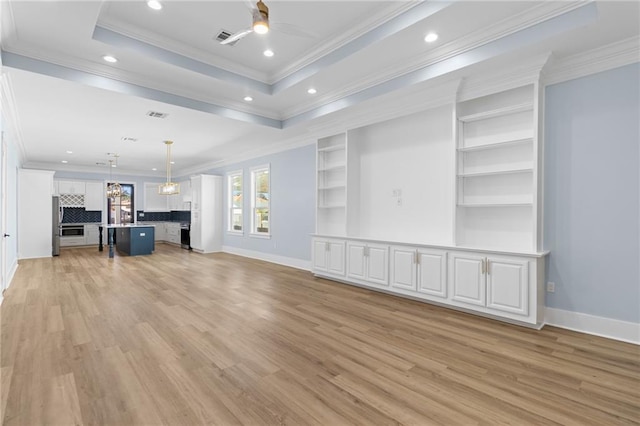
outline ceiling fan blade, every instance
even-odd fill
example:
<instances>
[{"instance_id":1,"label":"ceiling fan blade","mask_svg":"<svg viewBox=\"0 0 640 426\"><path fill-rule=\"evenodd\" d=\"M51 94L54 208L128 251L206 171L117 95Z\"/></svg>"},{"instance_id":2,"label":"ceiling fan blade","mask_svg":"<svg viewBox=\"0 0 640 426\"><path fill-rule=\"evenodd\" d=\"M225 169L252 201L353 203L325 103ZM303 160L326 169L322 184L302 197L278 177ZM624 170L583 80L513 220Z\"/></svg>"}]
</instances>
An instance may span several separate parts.
<instances>
[{"instance_id":1,"label":"ceiling fan blade","mask_svg":"<svg viewBox=\"0 0 640 426\"><path fill-rule=\"evenodd\" d=\"M318 34L308 30L300 26L293 24L287 23L275 22L270 24L271 28L280 33L294 36L314 39L319 37Z\"/></svg>"},{"instance_id":2,"label":"ceiling fan blade","mask_svg":"<svg viewBox=\"0 0 640 426\"><path fill-rule=\"evenodd\" d=\"M232 35L226 39L220 42L221 45L224 45L229 44L241 39L247 35L253 32L253 29L248 29L236 33Z\"/></svg>"}]
</instances>

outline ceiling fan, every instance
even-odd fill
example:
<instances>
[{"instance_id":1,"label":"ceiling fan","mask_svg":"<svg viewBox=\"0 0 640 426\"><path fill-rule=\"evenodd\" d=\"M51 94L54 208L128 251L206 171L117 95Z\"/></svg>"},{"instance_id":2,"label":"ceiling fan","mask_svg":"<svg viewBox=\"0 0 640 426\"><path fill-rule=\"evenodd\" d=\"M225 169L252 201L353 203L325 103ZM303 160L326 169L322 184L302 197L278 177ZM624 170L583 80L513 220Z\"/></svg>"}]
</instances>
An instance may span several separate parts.
<instances>
[{"instance_id":1,"label":"ceiling fan","mask_svg":"<svg viewBox=\"0 0 640 426\"><path fill-rule=\"evenodd\" d=\"M254 32L258 34L266 34L272 28L276 31L296 36L311 38L317 37L316 35L297 26L292 24L276 23L269 23L269 9L263 1L259 0L255 5L249 1L247 1L252 15L252 25L250 28L236 32L220 42L221 45L226 45L237 41Z\"/></svg>"}]
</instances>

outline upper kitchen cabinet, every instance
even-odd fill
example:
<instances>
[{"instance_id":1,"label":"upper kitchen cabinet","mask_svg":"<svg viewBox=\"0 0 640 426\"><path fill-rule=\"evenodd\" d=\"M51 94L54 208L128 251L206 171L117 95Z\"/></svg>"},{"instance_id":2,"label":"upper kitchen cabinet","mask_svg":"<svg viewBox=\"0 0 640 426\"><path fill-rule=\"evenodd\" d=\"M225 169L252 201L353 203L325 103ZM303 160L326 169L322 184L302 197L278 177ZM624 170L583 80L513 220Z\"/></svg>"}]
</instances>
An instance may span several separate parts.
<instances>
[{"instance_id":1,"label":"upper kitchen cabinet","mask_svg":"<svg viewBox=\"0 0 640 426\"><path fill-rule=\"evenodd\" d=\"M86 188L85 192L84 203L85 210L90 211L102 211L105 203L106 197L106 185L102 182L97 181L95 182L86 182L85 187Z\"/></svg>"},{"instance_id":2,"label":"upper kitchen cabinet","mask_svg":"<svg viewBox=\"0 0 640 426\"><path fill-rule=\"evenodd\" d=\"M86 182L76 181L58 180L58 194L80 194L84 195L86 192Z\"/></svg>"}]
</instances>

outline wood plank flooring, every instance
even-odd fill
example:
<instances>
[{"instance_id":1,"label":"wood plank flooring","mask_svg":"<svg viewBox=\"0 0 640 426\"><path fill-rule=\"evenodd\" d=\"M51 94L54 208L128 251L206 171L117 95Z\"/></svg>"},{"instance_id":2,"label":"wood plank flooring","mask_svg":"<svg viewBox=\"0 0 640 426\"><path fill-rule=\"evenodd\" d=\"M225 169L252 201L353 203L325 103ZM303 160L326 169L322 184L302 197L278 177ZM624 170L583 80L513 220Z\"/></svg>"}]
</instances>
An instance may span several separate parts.
<instances>
[{"instance_id":1,"label":"wood plank flooring","mask_svg":"<svg viewBox=\"0 0 640 426\"><path fill-rule=\"evenodd\" d=\"M201 255L160 243L153 256L107 258L107 253L85 248L63 250L59 258L22 261L11 287L5 292L1 312L1 417L4 425L84 424L91 425L249 425L272 424L305 425L420 425L527 424L600 425L640 423L640 347L550 327L539 332L317 278L306 272L226 254Z\"/></svg>"}]
</instances>

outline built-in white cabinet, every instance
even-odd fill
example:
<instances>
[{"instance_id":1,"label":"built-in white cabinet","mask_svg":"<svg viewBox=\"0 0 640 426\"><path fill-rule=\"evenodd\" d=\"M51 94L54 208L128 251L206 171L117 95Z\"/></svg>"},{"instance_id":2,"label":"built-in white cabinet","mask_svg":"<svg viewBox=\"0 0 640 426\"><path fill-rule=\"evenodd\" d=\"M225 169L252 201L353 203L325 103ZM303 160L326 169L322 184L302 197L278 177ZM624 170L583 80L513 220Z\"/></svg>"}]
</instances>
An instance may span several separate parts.
<instances>
[{"instance_id":1,"label":"built-in white cabinet","mask_svg":"<svg viewBox=\"0 0 640 426\"><path fill-rule=\"evenodd\" d=\"M175 244L181 244L181 230L180 223L170 223L168 222L164 224L166 228L165 241Z\"/></svg>"},{"instance_id":2,"label":"built-in white cabinet","mask_svg":"<svg viewBox=\"0 0 640 426\"><path fill-rule=\"evenodd\" d=\"M345 276L345 241L320 238L314 238L312 243L313 245L313 270L317 272L330 274L338 276Z\"/></svg>"},{"instance_id":3,"label":"built-in white cabinet","mask_svg":"<svg viewBox=\"0 0 640 426\"><path fill-rule=\"evenodd\" d=\"M58 194L85 194L86 190L86 186L85 182L79 181L58 180Z\"/></svg>"},{"instance_id":4,"label":"built-in white cabinet","mask_svg":"<svg viewBox=\"0 0 640 426\"><path fill-rule=\"evenodd\" d=\"M158 242L167 240L166 239L166 234L167 236L166 228L166 224L161 222L159 223L152 223L155 227L154 237L154 241Z\"/></svg>"},{"instance_id":5,"label":"built-in white cabinet","mask_svg":"<svg viewBox=\"0 0 640 426\"><path fill-rule=\"evenodd\" d=\"M222 216L223 212L222 197L222 177L211 175L198 175L191 178L191 194L192 198L191 209L191 225L190 240L192 249L197 252L206 253L217 252L222 250Z\"/></svg>"},{"instance_id":6,"label":"built-in white cabinet","mask_svg":"<svg viewBox=\"0 0 640 426\"><path fill-rule=\"evenodd\" d=\"M447 298L446 263L447 265L447 251L431 249L402 246L392 246L390 254L390 285L395 288L405 290L421 293L439 298Z\"/></svg>"},{"instance_id":7,"label":"built-in white cabinet","mask_svg":"<svg viewBox=\"0 0 640 426\"><path fill-rule=\"evenodd\" d=\"M530 297L537 297L536 283L530 275L530 268L531 260L523 258L491 255L485 256L469 253L451 253L449 268L450 284L452 288L452 300L457 303L487 308L485 312L496 311L515 314L525 319L536 307L529 304ZM534 288L530 289L530 283Z\"/></svg>"},{"instance_id":8,"label":"built-in white cabinet","mask_svg":"<svg viewBox=\"0 0 640 426\"><path fill-rule=\"evenodd\" d=\"M376 244L353 241L347 241L347 277L357 280L378 285L387 286L389 282L388 277L388 246Z\"/></svg>"},{"instance_id":9,"label":"built-in white cabinet","mask_svg":"<svg viewBox=\"0 0 640 426\"><path fill-rule=\"evenodd\" d=\"M85 239L84 243L87 245L98 245L99 241L99 230L98 225L94 224L84 225L84 239Z\"/></svg>"},{"instance_id":10,"label":"built-in white cabinet","mask_svg":"<svg viewBox=\"0 0 640 426\"><path fill-rule=\"evenodd\" d=\"M85 185L84 208L88 211L102 211L106 200L106 188L104 183L100 182L86 182Z\"/></svg>"}]
</instances>

